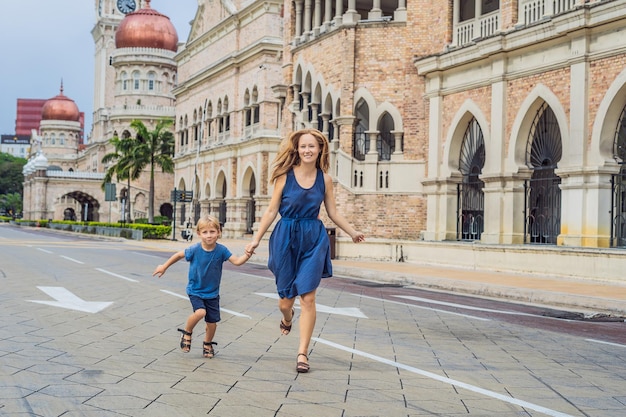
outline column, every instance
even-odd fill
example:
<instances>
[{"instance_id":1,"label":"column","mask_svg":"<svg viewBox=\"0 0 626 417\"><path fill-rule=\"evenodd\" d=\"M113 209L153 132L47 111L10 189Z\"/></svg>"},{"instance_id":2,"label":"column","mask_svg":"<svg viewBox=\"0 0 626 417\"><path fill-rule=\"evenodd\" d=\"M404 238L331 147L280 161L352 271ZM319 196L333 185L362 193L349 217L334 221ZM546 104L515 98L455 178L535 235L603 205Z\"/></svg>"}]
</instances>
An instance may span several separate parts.
<instances>
[{"instance_id":1,"label":"column","mask_svg":"<svg viewBox=\"0 0 626 417\"><path fill-rule=\"evenodd\" d=\"M312 8L311 1L313 0L305 0L304 5L304 35L303 33L304 39L302 40L306 41L311 31L312 15Z\"/></svg>"},{"instance_id":2,"label":"column","mask_svg":"<svg viewBox=\"0 0 626 417\"><path fill-rule=\"evenodd\" d=\"M343 18L343 0L335 0L335 11L336 15L334 16L334 20L337 27L341 26Z\"/></svg>"},{"instance_id":3,"label":"column","mask_svg":"<svg viewBox=\"0 0 626 417\"><path fill-rule=\"evenodd\" d=\"M302 18L303 4L303 0L296 0L295 3L295 33L294 38L299 38L302 34Z\"/></svg>"},{"instance_id":4,"label":"column","mask_svg":"<svg viewBox=\"0 0 626 417\"><path fill-rule=\"evenodd\" d=\"M322 15L321 8L321 0L315 0L314 9L314 26L313 28L314 36L319 36L321 24Z\"/></svg>"},{"instance_id":5,"label":"column","mask_svg":"<svg viewBox=\"0 0 626 417\"><path fill-rule=\"evenodd\" d=\"M373 6L368 13L368 18L369 20L373 20L380 19L382 16L382 11L380 7L381 3L381 0L373 0Z\"/></svg>"},{"instance_id":6,"label":"column","mask_svg":"<svg viewBox=\"0 0 626 417\"><path fill-rule=\"evenodd\" d=\"M326 113L324 113L320 115L322 119L322 123L321 132L328 138L329 142L333 140L329 136L329 123L330 115Z\"/></svg>"},{"instance_id":7,"label":"column","mask_svg":"<svg viewBox=\"0 0 626 417\"><path fill-rule=\"evenodd\" d=\"M325 10L324 21L323 23L326 31L328 31L329 30L332 17L331 12L332 14L332 0L325 0Z\"/></svg>"},{"instance_id":8,"label":"column","mask_svg":"<svg viewBox=\"0 0 626 417\"><path fill-rule=\"evenodd\" d=\"M406 22L407 18L406 0L399 0L398 4L398 8L394 11L394 21L401 21Z\"/></svg>"},{"instance_id":9,"label":"column","mask_svg":"<svg viewBox=\"0 0 626 417\"><path fill-rule=\"evenodd\" d=\"M320 127L318 121L318 116L319 104L317 103L311 103L311 121L310 119L311 127L320 130Z\"/></svg>"},{"instance_id":10,"label":"column","mask_svg":"<svg viewBox=\"0 0 626 417\"><path fill-rule=\"evenodd\" d=\"M403 154L402 143L403 131L393 131L389 132L394 136L394 151L391 156L391 161L396 161L403 160Z\"/></svg>"},{"instance_id":11,"label":"column","mask_svg":"<svg viewBox=\"0 0 626 417\"><path fill-rule=\"evenodd\" d=\"M588 137L588 118L587 111L589 100L588 94L589 86L588 65L583 58L587 50L587 42L583 36L571 40L571 59L578 61L571 64L570 71L570 115L569 138L563 137L563 154L555 173L561 177L561 233L557 239L557 244L568 246L582 246L584 241L594 241L602 238L598 235L600 223L609 217L604 213L595 213L593 206L597 207L597 203L590 199L599 197L598 192L600 187L597 176L591 173L585 163L585 155L586 141ZM602 175L601 179L607 181L609 177ZM608 233L604 238L608 238Z\"/></svg>"},{"instance_id":12,"label":"column","mask_svg":"<svg viewBox=\"0 0 626 417\"><path fill-rule=\"evenodd\" d=\"M359 21L360 17L360 16L356 10L356 0L348 0L348 9L343 16L343 24L350 24L354 25L355 24Z\"/></svg>"}]
</instances>

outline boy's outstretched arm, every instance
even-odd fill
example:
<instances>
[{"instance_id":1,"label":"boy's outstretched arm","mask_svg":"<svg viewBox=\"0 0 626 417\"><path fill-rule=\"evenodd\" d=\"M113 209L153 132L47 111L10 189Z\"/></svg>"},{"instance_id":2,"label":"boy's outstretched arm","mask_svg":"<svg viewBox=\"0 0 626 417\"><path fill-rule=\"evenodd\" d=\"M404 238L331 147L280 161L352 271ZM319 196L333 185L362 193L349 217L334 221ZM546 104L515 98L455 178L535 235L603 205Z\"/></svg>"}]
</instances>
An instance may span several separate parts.
<instances>
[{"instance_id":1,"label":"boy's outstretched arm","mask_svg":"<svg viewBox=\"0 0 626 417\"><path fill-rule=\"evenodd\" d=\"M247 260L249 260L251 255L244 253L243 255L239 256L233 254L228 260L234 265L237 266L244 264Z\"/></svg>"},{"instance_id":2,"label":"boy's outstretched arm","mask_svg":"<svg viewBox=\"0 0 626 417\"><path fill-rule=\"evenodd\" d=\"M185 256L184 251L179 251L174 254L163 264L157 266L152 275L153 276L157 275L160 278L166 271L171 265L184 258Z\"/></svg>"}]
</instances>

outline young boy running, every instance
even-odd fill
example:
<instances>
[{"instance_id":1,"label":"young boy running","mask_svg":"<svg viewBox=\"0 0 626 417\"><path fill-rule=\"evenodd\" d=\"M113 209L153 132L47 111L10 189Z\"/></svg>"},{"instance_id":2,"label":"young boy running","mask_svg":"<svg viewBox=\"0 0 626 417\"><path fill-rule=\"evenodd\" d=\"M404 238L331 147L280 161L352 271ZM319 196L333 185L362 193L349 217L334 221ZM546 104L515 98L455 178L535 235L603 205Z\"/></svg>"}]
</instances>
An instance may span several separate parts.
<instances>
[{"instance_id":1,"label":"young boy running","mask_svg":"<svg viewBox=\"0 0 626 417\"><path fill-rule=\"evenodd\" d=\"M184 258L189 262L188 283L186 290L193 308L193 313L188 317L184 329L178 328L181 333L180 347L183 352L189 352L191 347L191 338L194 327L204 317L206 324L206 332L203 347L203 356L210 359L216 354L212 346L217 344L214 340L217 324L220 320L219 293L223 262L228 261L237 266L244 264L251 256L247 254L237 256L231 253L227 247L216 242L221 236L221 228L218 220L211 216L205 216L197 222L196 231L200 239L200 242L174 254L162 265L157 266L153 274L161 277L171 265Z\"/></svg>"}]
</instances>

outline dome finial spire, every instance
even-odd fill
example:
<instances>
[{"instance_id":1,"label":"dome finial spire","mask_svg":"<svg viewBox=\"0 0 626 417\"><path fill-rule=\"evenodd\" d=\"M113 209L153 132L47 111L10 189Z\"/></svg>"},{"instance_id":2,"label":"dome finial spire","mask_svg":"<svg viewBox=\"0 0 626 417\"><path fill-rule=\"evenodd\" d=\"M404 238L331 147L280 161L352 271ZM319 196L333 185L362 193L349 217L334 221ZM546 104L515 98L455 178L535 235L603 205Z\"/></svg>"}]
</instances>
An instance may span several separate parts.
<instances>
[{"instance_id":1,"label":"dome finial spire","mask_svg":"<svg viewBox=\"0 0 626 417\"><path fill-rule=\"evenodd\" d=\"M63 78L61 78L60 89L60 95L63 95L64 88L63 85Z\"/></svg>"}]
</instances>

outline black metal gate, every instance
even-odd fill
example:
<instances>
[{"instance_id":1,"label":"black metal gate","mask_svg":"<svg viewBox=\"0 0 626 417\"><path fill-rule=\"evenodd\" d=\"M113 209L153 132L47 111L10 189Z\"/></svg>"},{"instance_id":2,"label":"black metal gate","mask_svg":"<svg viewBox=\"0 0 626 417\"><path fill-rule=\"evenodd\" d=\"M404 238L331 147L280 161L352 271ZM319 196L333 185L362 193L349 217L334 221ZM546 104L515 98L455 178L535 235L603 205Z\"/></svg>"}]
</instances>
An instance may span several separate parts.
<instances>
[{"instance_id":1,"label":"black metal gate","mask_svg":"<svg viewBox=\"0 0 626 417\"><path fill-rule=\"evenodd\" d=\"M457 186L457 240L480 240L482 232L484 231L484 196L483 192L484 182L479 181L460 183Z\"/></svg>"},{"instance_id":2,"label":"black metal gate","mask_svg":"<svg viewBox=\"0 0 626 417\"><path fill-rule=\"evenodd\" d=\"M544 171L536 170L532 179L526 180L524 184L525 194L525 216L524 239L524 243L543 244L556 244L558 235L560 233L561 215L561 201L560 178L554 175L554 171L549 169ZM544 176L540 176L543 172Z\"/></svg>"},{"instance_id":3,"label":"black metal gate","mask_svg":"<svg viewBox=\"0 0 626 417\"><path fill-rule=\"evenodd\" d=\"M626 171L623 171L619 174L613 174L611 181L612 187L611 210L611 220L610 247L626 247Z\"/></svg>"}]
</instances>

